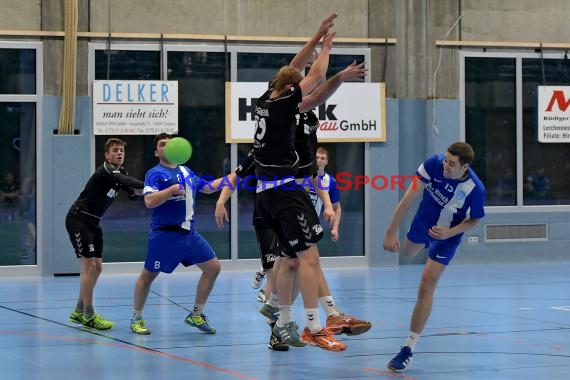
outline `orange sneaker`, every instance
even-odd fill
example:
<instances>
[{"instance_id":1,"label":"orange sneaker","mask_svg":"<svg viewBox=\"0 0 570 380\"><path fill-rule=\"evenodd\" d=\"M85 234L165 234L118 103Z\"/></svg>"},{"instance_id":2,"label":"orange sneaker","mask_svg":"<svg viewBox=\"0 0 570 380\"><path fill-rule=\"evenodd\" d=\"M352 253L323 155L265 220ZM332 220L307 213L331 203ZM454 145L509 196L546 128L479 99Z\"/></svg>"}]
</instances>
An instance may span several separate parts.
<instances>
[{"instance_id":1,"label":"orange sneaker","mask_svg":"<svg viewBox=\"0 0 570 380\"><path fill-rule=\"evenodd\" d=\"M372 327L372 323L368 321L361 320L347 314L339 314L341 315L334 316L332 315L328 317L326 323L327 329L331 330L335 335L341 334L352 335L358 335L363 333L367 331Z\"/></svg>"},{"instance_id":2,"label":"orange sneaker","mask_svg":"<svg viewBox=\"0 0 570 380\"><path fill-rule=\"evenodd\" d=\"M346 350L346 345L335 338L333 333L327 328L324 328L320 331L316 333L311 333L308 327L305 327L301 336L301 341L307 344L325 349L326 350L335 351L337 352Z\"/></svg>"}]
</instances>

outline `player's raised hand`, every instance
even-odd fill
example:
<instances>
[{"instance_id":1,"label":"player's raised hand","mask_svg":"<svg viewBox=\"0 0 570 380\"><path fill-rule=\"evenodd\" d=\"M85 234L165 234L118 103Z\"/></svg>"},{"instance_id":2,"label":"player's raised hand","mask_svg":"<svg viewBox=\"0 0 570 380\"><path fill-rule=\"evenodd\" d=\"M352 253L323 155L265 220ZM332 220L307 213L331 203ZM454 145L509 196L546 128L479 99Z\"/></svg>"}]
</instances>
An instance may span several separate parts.
<instances>
[{"instance_id":1,"label":"player's raised hand","mask_svg":"<svg viewBox=\"0 0 570 380\"><path fill-rule=\"evenodd\" d=\"M322 44L322 49L325 48L332 49L333 41L336 36L336 32L332 32L327 34L323 37Z\"/></svg>"},{"instance_id":2,"label":"player's raised hand","mask_svg":"<svg viewBox=\"0 0 570 380\"><path fill-rule=\"evenodd\" d=\"M363 81L365 76L367 72L364 61L357 65L355 61L341 71L342 78L343 82L358 81Z\"/></svg>"},{"instance_id":3,"label":"player's raised hand","mask_svg":"<svg viewBox=\"0 0 570 380\"><path fill-rule=\"evenodd\" d=\"M326 18L322 21L319 27L318 33L322 36L324 36L329 33L329 29L333 27L334 25L334 21L338 15L336 13L332 13Z\"/></svg>"}]
</instances>

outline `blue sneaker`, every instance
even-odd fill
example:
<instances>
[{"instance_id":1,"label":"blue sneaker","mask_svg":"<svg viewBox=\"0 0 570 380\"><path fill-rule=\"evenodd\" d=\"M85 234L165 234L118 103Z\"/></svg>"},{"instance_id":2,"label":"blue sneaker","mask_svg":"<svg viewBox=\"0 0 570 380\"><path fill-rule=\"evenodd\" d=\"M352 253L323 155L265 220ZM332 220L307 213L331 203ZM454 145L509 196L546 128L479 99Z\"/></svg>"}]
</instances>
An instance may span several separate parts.
<instances>
[{"instance_id":1,"label":"blue sneaker","mask_svg":"<svg viewBox=\"0 0 570 380\"><path fill-rule=\"evenodd\" d=\"M185 319L185 323L193 327L197 328L201 331L208 334L215 334L216 330L212 327L209 325L207 317L204 314L198 315L189 314Z\"/></svg>"},{"instance_id":2,"label":"blue sneaker","mask_svg":"<svg viewBox=\"0 0 570 380\"><path fill-rule=\"evenodd\" d=\"M410 363L414 354L412 352L409 346L402 346L400 352L388 363L387 368L394 372L400 373L404 371Z\"/></svg>"}]
</instances>

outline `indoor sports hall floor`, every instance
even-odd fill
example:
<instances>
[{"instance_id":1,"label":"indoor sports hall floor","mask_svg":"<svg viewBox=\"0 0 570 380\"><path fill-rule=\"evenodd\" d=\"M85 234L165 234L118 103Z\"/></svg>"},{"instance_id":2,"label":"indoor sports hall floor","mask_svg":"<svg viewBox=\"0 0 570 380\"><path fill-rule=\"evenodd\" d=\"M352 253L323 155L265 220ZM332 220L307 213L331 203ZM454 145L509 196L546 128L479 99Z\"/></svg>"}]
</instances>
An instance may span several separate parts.
<instances>
[{"instance_id":1,"label":"indoor sports hall floor","mask_svg":"<svg viewBox=\"0 0 570 380\"><path fill-rule=\"evenodd\" d=\"M0 279L0 379L211 379L454 379L569 379L570 366L570 263L557 264L494 265L451 265L443 276L437 293L431 318L418 344L412 364L404 374L393 374L386 369L386 364L399 349L405 338L422 266L417 265L369 269L333 269L325 271L337 304L347 312L372 320L374 327L364 335L340 338L349 345L346 351L337 354L313 347L292 349L288 352L273 352L267 349L268 328L257 311L260 305L255 299L256 292L250 285L252 272L246 271L222 272L206 309L211 323L218 331L216 335L205 335L183 323L187 311L163 298L150 294L144 314L153 334L146 336L135 336L129 330L132 296L136 275L102 275L96 293L96 310L116 323L115 329L103 332L85 330L67 321L67 317L75 303L78 284L78 277L37 278L21 277ZM151 290L188 308L192 306L198 272L181 272L159 276ZM300 325L304 324L300 302L295 305L295 314Z\"/></svg>"}]
</instances>

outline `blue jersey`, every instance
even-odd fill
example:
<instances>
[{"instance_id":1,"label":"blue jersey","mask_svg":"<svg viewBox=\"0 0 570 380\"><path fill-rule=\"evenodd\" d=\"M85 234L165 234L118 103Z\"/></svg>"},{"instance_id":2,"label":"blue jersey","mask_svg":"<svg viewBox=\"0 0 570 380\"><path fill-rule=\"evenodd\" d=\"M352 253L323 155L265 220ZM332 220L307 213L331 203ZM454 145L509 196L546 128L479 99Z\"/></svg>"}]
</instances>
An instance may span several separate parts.
<instances>
[{"instance_id":1,"label":"blue jersey","mask_svg":"<svg viewBox=\"0 0 570 380\"><path fill-rule=\"evenodd\" d=\"M443 170L444 154L438 154L427 159L421 164L417 171L420 180L427 184L423 193L423 197L416 215L420 217L428 227L436 225L448 227L453 227L465 220L468 216L473 219L480 219L485 216L484 209L486 191L484 185L469 166L466 177L459 179L449 179L444 177ZM456 238L461 240L461 233Z\"/></svg>"},{"instance_id":2,"label":"blue jersey","mask_svg":"<svg viewBox=\"0 0 570 380\"><path fill-rule=\"evenodd\" d=\"M144 196L165 189L176 183L185 188L185 194L175 195L159 206L153 208L151 220L151 228L154 230L160 227L169 226L179 226L188 230L193 229L194 221L193 217L195 208L195 202L196 192L201 190L208 182L198 176L186 166L178 166L175 168L170 168L159 164L147 171L145 176L144 187Z\"/></svg>"},{"instance_id":3,"label":"blue jersey","mask_svg":"<svg viewBox=\"0 0 570 380\"><path fill-rule=\"evenodd\" d=\"M340 202L340 193L337 187L337 183L335 178L326 173L322 176L318 176L317 186L322 189L328 190L331 203L333 204L339 202ZM309 191L309 195L314 206L316 211L317 215L320 215L322 210L323 204L315 189L311 188Z\"/></svg>"}]
</instances>

